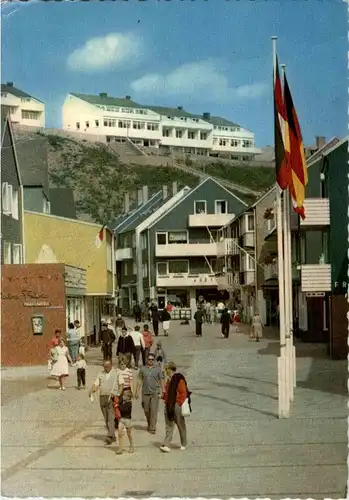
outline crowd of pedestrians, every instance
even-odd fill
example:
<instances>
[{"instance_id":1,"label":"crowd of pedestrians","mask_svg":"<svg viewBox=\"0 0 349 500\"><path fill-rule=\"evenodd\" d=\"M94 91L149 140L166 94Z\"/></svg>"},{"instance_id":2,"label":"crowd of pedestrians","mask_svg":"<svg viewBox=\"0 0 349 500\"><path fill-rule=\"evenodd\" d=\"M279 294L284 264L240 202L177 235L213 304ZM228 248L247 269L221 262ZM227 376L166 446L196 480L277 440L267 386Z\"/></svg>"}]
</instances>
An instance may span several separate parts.
<instances>
[{"instance_id":1,"label":"crowd of pedestrians","mask_svg":"<svg viewBox=\"0 0 349 500\"><path fill-rule=\"evenodd\" d=\"M159 311L155 303L146 309L136 304L134 314L137 321L146 320L142 328L138 323L133 327L128 326L119 313L113 326L112 320L102 320L100 337L103 360L103 369L96 378L88 396L94 401L95 394L99 391L99 401L102 414L107 428L106 446L118 441L118 454L124 453L124 439L126 434L129 442L129 453L134 451L132 427L132 401L140 398L147 425L147 431L151 434L156 434L160 396L164 402L165 437L159 450L165 453L171 452L170 445L173 437L174 427L178 428L182 452L186 449L187 443L186 417L191 413L191 395L184 376L178 372L175 364L168 361L162 341L152 339L159 336L159 326L161 322L164 338L169 335L171 320L170 307L166 307L163 311ZM69 364L76 367L77 389L85 389L87 364L85 358L85 348L81 338L79 321L69 324L65 335L58 329L49 343L49 367L50 375L58 380L60 390L65 390L65 381L69 374ZM220 322L222 337L228 339L231 326L237 333L241 319L238 310L230 311L222 301L216 305L209 303L199 303L194 318L196 329L196 336L202 337L204 323ZM251 322L250 338L258 341L262 336L263 324L257 310ZM113 353L115 353L115 368L113 364ZM151 321L153 334L148 326ZM133 377L136 369L137 375Z\"/></svg>"}]
</instances>

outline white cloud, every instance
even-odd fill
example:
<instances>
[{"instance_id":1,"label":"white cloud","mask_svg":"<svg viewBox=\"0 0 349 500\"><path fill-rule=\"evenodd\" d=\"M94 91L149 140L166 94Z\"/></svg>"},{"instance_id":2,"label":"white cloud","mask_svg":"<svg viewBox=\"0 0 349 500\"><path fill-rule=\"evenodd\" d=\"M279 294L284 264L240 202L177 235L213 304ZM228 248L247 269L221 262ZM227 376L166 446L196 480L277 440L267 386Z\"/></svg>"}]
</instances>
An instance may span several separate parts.
<instances>
[{"instance_id":1,"label":"white cloud","mask_svg":"<svg viewBox=\"0 0 349 500\"><path fill-rule=\"evenodd\" d=\"M211 60L194 63L190 63L182 65L166 74L154 73L147 74L131 83L131 87L135 93L148 94L165 93L180 96L208 96L212 98L228 100L234 98L249 99L261 96L268 88L267 84L259 83L254 83L250 85L244 85L234 88L230 88L228 79L220 70L217 62Z\"/></svg>"},{"instance_id":2,"label":"white cloud","mask_svg":"<svg viewBox=\"0 0 349 500\"><path fill-rule=\"evenodd\" d=\"M67 62L68 66L71 70L84 71L99 71L120 65L128 61L132 61L140 55L142 45L137 37L131 34L112 33L102 37L95 37L87 40L85 44L71 53L68 58Z\"/></svg>"}]
</instances>

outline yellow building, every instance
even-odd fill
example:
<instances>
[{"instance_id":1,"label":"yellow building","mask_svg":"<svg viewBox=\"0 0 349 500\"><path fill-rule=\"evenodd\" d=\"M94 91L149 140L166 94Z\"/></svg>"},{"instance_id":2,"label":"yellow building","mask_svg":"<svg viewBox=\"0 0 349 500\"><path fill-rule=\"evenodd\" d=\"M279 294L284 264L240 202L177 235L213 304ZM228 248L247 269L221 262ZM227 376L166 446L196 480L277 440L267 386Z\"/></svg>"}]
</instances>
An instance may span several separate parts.
<instances>
[{"instance_id":1,"label":"yellow building","mask_svg":"<svg viewBox=\"0 0 349 500\"><path fill-rule=\"evenodd\" d=\"M82 296L72 295L66 297L67 325L70 321L79 320L81 324L81 336L91 337L99 331L100 319L106 304L113 298L116 287L115 266L114 236L107 227L102 229L100 225L79 220L65 218L47 214L24 211L25 249L26 263L62 263L80 269L86 270L86 286Z\"/></svg>"}]
</instances>

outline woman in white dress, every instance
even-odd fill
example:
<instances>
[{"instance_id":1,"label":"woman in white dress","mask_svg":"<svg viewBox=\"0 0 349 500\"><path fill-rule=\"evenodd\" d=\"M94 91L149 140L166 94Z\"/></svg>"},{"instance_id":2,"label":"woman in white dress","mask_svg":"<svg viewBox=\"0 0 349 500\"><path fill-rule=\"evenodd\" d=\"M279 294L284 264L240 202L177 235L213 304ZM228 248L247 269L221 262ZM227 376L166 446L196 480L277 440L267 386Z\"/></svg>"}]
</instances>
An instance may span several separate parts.
<instances>
[{"instance_id":1,"label":"woman in white dress","mask_svg":"<svg viewBox=\"0 0 349 500\"><path fill-rule=\"evenodd\" d=\"M258 311L258 309L252 319L252 325L250 338L256 340L256 342L259 342L263 335L263 329L264 325L263 324L260 316Z\"/></svg>"},{"instance_id":2,"label":"woman in white dress","mask_svg":"<svg viewBox=\"0 0 349 500\"><path fill-rule=\"evenodd\" d=\"M68 359L71 363L72 361L70 357L69 351L65 344L63 340L61 340L59 345L55 349L55 354L56 360L53 365L51 372L51 376L57 377L60 385L59 390L65 390L64 384L64 380L69 374Z\"/></svg>"}]
</instances>

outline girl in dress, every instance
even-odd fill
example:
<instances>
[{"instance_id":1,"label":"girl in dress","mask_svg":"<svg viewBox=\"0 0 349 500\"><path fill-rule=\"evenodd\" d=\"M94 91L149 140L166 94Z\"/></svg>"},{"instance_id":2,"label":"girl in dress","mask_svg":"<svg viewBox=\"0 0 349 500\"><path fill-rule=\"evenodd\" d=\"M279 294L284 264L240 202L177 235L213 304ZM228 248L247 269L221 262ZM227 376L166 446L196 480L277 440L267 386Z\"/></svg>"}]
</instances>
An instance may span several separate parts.
<instances>
[{"instance_id":1,"label":"girl in dress","mask_svg":"<svg viewBox=\"0 0 349 500\"><path fill-rule=\"evenodd\" d=\"M59 382L59 390L65 390L64 384L64 380L68 375L69 377L68 359L71 364L72 361L70 357L68 349L65 345L64 341L61 340L59 345L55 348L55 352L57 359L52 368L51 372L51 376L57 377Z\"/></svg>"}]
</instances>

